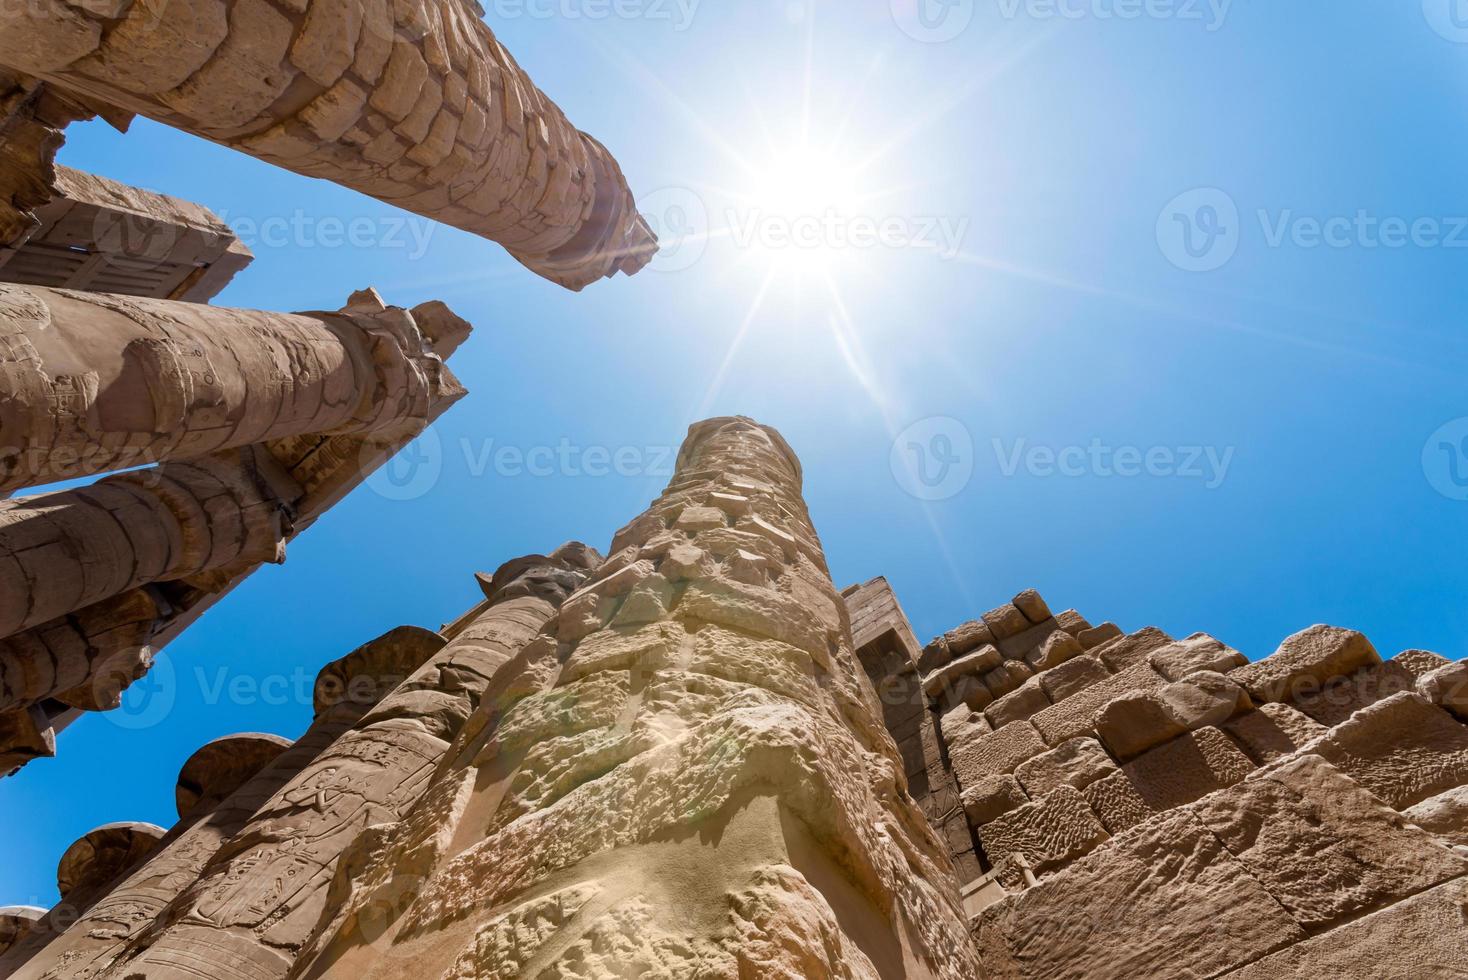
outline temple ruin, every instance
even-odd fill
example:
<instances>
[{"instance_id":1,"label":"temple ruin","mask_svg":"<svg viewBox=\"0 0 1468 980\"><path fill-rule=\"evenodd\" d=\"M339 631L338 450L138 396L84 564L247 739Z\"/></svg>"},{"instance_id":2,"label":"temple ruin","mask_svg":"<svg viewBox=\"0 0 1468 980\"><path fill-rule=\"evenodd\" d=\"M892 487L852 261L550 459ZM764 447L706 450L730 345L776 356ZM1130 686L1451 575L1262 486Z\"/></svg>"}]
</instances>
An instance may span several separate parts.
<instances>
[{"instance_id":1,"label":"temple ruin","mask_svg":"<svg viewBox=\"0 0 1468 980\"><path fill-rule=\"evenodd\" d=\"M320 670L299 740L250 731L203 744L178 771L171 828L114 817L58 854L55 907L0 907L0 976L20 980L509 980L513 978L688 980L1431 980L1468 975L1468 666L1419 649L1385 657L1358 631L1313 625L1254 662L1217 638L1095 623L1028 590L923 645L885 578L837 590L804 499L801 462L777 431L744 417L694 424L666 490L600 549L573 541L477 575L484 598L453 622L371 636ZM136 113L308 176L319 177L496 242L535 273L573 290L646 265L658 247L613 156L538 91L466 0L27 0L0 13L0 759L0 777L57 751L57 733L82 712L112 710L169 643L467 393L445 364L472 329L441 302L394 308L371 287L295 314L209 306L251 254L207 208L54 164L67 125L96 116L124 131Z\"/></svg>"},{"instance_id":2,"label":"temple ruin","mask_svg":"<svg viewBox=\"0 0 1468 980\"><path fill-rule=\"evenodd\" d=\"M249 733L202 747L179 774L175 827L112 823L88 834L60 858L61 906L0 910L0 975L36 980L604 977L1021 979L1451 977L1468 970L1468 666L1416 649L1385 660L1359 632L1315 625L1256 663L1212 637L1096 624L1029 591L920 647L893 591L882 578L837 593L801 496L801 464L777 432L742 418L695 424L664 494L612 537L607 555L579 543L511 561L480 580L485 599L437 632L408 625L367 643L320 671L312 727L296 744Z\"/></svg>"}]
</instances>

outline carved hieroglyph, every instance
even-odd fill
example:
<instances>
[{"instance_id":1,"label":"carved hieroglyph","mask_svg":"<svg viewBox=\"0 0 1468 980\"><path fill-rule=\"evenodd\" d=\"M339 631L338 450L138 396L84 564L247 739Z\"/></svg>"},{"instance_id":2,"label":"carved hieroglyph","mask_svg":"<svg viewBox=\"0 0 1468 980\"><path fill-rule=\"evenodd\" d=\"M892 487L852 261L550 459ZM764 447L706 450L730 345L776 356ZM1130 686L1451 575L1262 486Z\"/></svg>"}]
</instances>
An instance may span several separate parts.
<instances>
[{"instance_id":1,"label":"carved hieroglyph","mask_svg":"<svg viewBox=\"0 0 1468 980\"><path fill-rule=\"evenodd\" d=\"M328 906L329 887L342 852L368 828L397 820L421 795L446 750L476 706L492 675L537 633L563 598L578 587L599 556L573 544L552 555L511 564L486 609L433 655L399 663L391 692L273 796L214 855L202 871L115 960L107 977L197 978L202 967L208 976L243 980L285 977ZM362 666L346 663L340 672L324 671L317 690L323 711L331 697L353 696L354 678L362 675ZM381 645L359 652L359 659L396 655L393 648ZM390 672L377 668L371 676L387 676Z\"/></svg>"},{"instance_id":2,"label":"carved hieroglyph","mask_svg":"<svg viewBox=\"0 0 1468 980\"><path fill-rule=\"evenodd\" d=\"M364 833L338 867L330 909L292 976L397 978L608 977L814 980L897 977L967 980L982 976L968 940L951 865L940 842L906 793L895 747L880 724L875 697L853 653L849 624L800 496L800 465L778 434L744 419L718 419L695 426L680 456L677 476L652 508L617 535L607 564L495 678L489 692L417 804L399 822Z\"/></svg>"},{"instance_id":3,"label":"carved hieroglyph","mask_svg":"<svg viewBox=\"0 0 1468 980\"><path fill-rule=\"evenodd\" d=\"M211 307L192 303L0 284L0 492L173 459L187 458L307 433L348 433L385 443L415 434L424 426L430 403L460 387L443 363L451 351L435 349L415 314L436 323L452 315L439 303L411 311L359 302L335 313L287 314Z\"/></svg>"},{"instance_id":4,"label":"carved hieroglyph","mask_svg":"<svg viewBox=\"0 0 1468 980\"><path fill-rule=\"evenodd\" d=\"M634 274L656 250L656 239L639 214L615 159L599 142L576 130L503 49L468 0L291 0L124 0L116 3L75 5L59 0L36 0L8 7L0 21L0 62L306 175L325 178L420 214L498 241L528 268L576 290L619 270Z\"/></svg>"}]
</instances>

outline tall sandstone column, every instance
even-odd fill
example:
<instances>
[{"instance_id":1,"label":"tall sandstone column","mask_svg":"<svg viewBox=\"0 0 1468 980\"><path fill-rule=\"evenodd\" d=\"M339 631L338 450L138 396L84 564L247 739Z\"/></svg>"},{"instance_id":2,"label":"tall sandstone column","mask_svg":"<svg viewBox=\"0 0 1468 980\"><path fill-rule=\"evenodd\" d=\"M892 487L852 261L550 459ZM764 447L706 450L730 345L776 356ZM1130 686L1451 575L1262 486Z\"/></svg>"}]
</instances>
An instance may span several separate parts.
<instances>
[{"instance_id":1,"label":"tall sandstone column","mask_svg":"<svg viewBox=\"0 0 1468 980\"><path fill-rule=\"evenodd\" d=\"M412 311L383 306L370 291L356 295L346 309L332 313L289 314L213 307L190 303L0 284L0 492L312 433L343 433L386 442L417 434L434 399L460 389L444 363L455 341L435 344L432 332L456 320L441 304L426 304Z\"/></svg>"},{"instance_id":2,"label":"tall sandstone column","mask_svg":"<svg viewBox=\"0 0 1468 980\"><path fill-rule=\"evenodd\" d=\"M0 21L0 63L310 176L326 178L408 210L499 242L532 271L576 290L619 270L634 274L657 248L613 157L599 142L578 131L505 52L468 0L127 0L95 4L34 0L9 6Z\"/></svg>"},{"instance_id":3,"label":"tall sandstone column","mask_svg":"<svg viewBox=\"0 0 1468 980\"><path fill-rule=\"evenodd\" d=\"M285 977L328 906L330 886L343 851L371 827L394 822L423 795L426 785L498 669L528 643L600 558L584 546L568 545L551 555L522 559L503 568L482 612L458 631L453 641L407 672L393 690L268 801L210 860L201 873L100 976L116 980L197 980L201 976L229 980L257 980ZM346 676L338 687L350 695L353 684ZM325 676L317 692L330 685Z\"/></svg>"},{"instance_id":4,"label":"tall sandstone column","mask_svg":"<svg viewBox=\"0 0 1468 980\"><path fill-rule=\"evenodd\" d=\"M420 801L397 823L362 836L338 868L334 899L293 977L422 980L519 977L788 979L980 978L946 851L906 791L902 767L852 646L849 622L801 498L800 464L777 433L745 419L716 419L693 427L670 486L648 511L617 534L609 561L497 678Z\"/></svg>"}]
</instances>

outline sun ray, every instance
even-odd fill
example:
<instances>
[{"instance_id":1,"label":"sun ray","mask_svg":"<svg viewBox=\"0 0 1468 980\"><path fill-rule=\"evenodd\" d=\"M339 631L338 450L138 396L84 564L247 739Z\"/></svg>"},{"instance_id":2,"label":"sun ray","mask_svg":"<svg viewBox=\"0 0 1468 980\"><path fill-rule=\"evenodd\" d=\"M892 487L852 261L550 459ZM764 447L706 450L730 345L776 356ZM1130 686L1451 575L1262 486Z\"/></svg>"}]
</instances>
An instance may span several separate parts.
<instances>
[{"instance_id":1,"label":"sun ray","mask_svg":"<svg viewBox=\"0 0 1468 980\"><path fill-rule=\"evenodd\" d=\"M739 326L699 405L690 417L700 419L709 415L719 394L735 357L742 346L751 327L759 313L775 278L773 271L767 273L753 300L749 309Z\"/></svg>"}]
</instances>

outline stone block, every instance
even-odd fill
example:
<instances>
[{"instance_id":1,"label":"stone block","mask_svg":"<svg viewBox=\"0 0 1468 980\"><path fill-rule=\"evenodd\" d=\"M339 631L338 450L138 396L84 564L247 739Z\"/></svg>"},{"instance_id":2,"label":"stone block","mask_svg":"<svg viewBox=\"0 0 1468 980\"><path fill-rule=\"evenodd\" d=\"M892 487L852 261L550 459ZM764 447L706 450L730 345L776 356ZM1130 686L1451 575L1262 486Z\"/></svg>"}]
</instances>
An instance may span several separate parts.
<instances>
[{"instance_id":1,"label":"stone block","mask_svg":"<svg viewBox=\"0 0 1468 980\"><path fill-rule=\"evenodd\" d=\"M1185 811L1159 817L1113 840L1031 888L986 910L979 920L976 939L990 976L1028 980L1127 980L1217 977L1307 937L1304 932L1248 871L1196 817Z\"/></svg>"},{"instance_id":2,"label":"stone block","mask_svg":"<svg viewBox=\"0 0 1468 980\"><path fill-rule=\"evenodd\" d=\"M1116 624L1108 622L1083 631L1077 637L1085 650L1090 651L1095 649L1112 640L1122 637L1124 632Z\"/></svg>"},{"instance_id":3,"label":"stone block","mask_svg":"<svg viewBox=\"0 0 1468 980\"><path fill-rule=\"evenodd\" d=\"M1055 869L1090 852L1110 837L1078 789L1064 785L1044 798L1011 811L980 827L978 832L982 846L1004 884L1017 887L1024 883L1023 874L1016 860L1023 856L1037 875Z\"/></svg>"},{"instance_id":4,"label":"stone block","mask_svg":"<svg viewBox=\"0 0 1468 980\"><path fill-rule=\"evenodd\" d=\"M1142 691L1120 697L1103 707L1096 716L1094 726L1097 735L1111 753L1121 760L1130 760L1190 730L1169 709L1158 691Z\"/></svg>"},{"instance_id":5,"label":"stone block","mask_svg":"<svg viewBox=\"0 0 1468 980\"><path fill-rule=\"evenodd\" d=\"M1050 705L1050 701L1037 678L1032 678L1018 689L988 705L984 712L986 719L993 728L998 729L1012 722L1029 720L1032 716Z\"/></svg>"},{"instance_id":6,"label":"stone block","mask_svg":"<svg viewBox=\"0 0 1468 980\"><path fill-rule=\"evenodd\" d=\"M1185 805L1242 780L1255 768L1247 756L1218 729L1203 729L1182 736L1152 750L1123 766L1124 771L1139 794L1153 810L1162 812Z\"/></svg>"},{"instance_id":7,"label":"stone block","mask_svg":"<svg viewBox=\"0 0 1468 980\"><path fill-rule=\"evenodd\" d=\"M1077 637L1083 632L1093 627L1077 610L1071 609L1056 614L1055 618L1059 628Z\"/></svg>"},{"instance_id":8,"label":"stone block","mask_svg":"<svg viewBox=\"0 0 1468 980\"><path fill-rule=\"evenodd\" d=\"M1030 623L1038 625L1051 619L1052 615L1046 602L1036 590L1026 590L1012 600L1012 604L1022 612Z\"/></svg>"},{"instance_id":9,"label":"stone block","mask_svg":"<svg viewBox=\"0 0 1468 980\"><path fill-rule=\"evenodd\" d=\"M1468 722L1468 662L1461 662L1443 667L1420 678L1417 683L1417 691L1431 702L1442 707L1463 721Z\"/></svg>"},{"instance_id":10,"label":"stone block","mask_svg":"<svg viewBox=\"0 0 1468 980\"><path fill-rule=\"evenodd\" d=\"M989 628L996 641L1000 641L1017 636L1030 629L1032 625L1020 610L1011 604L1006 604L982 615L982 620Z\"/></svg>"},{"instance_id":11,"label":"stone block","mask_svg":"<svg viewBox=\"0 0 1468 980\"><path fill-rule=\"evenodd\" d=\"M925 676L952 662L953 657L947 643L943 638L939 637L930 642L922 651L918 660L918 669Z\"/></svg>"},{"instance_id":12,"label":"stone block","mask_svg":"<svg viewBox=\"0 0 1468 980\"><path fill-rule=\"evenodd\" d=\"M1017 722L980 738L949 746L949 754L953 770L962 790L978 785L981 780L994 776L1012 774L1020 764L1046 750L1046 746L1029 722Z\"/></svg>"},{"instance_id":13,"label":"stone block","mask_svg":"<svg viewBox=\"0 0 1468 980\"><path fill-rule=\"evenodd\" d=\"M1066 699L1037 714L1032 720L1048 744L1056 746L1070 739L1093 733L1096 714L1113 700L1141 691L1153 690L1164 685L1166 681L1146 663L1141 663L1090 686Z\"/></svg>"},{"instance_id":14,"label":"stone block","mask_svg":"<svg viewBox=\"0 0 1468 980\"><path fill-rule=\"evenodd\" d=\"M1468 861L1449 851L1318 756L1304 754L1211 795L1188 808L1293 916L1302 927L1313 932L1373 906L1389 904L1468 872Z\"/></svg>"},{"instance_id":15,"label":"stone block","mask_svg":"<svg viewBox=\"0 0 1468 980\"><path fill-rule=\"evenodd\" d=\"M975 620L964 624L945 634L943 639L954 657L960 657L986 646L995 645L995 637L989 626L981 620Z\"/></svg>"},{"instance_id":16,"label":"stone block","mask_svg":"<svg viewBox=\"0 0 1468 980\"><path fill-rule=\"evenodd\" d=\"M1279 703L1268 703L1228 721L1223 728L1256 764L1261 765L1292 754L1309 742L1326 732L1325 728L1290 705Z\"/></svg>"},{"instance_id":17,"label":"stone block","mask_svg":"<svg viewBox=\"0 0 1468 980\"><path fill-rule=\"evenodd\" d=\"M1468 785L1453 789L1415 805L1403 811L1403 816L1435 837L1453 846L1468 846Z\"/></svg>"},{"instance_id":18,"label":"stone block","mask_svg":"<svg viewBox=\"0 0 1468 980\"><path fill-rule=\"evenodd\" d=\"M1153 817L1157 811L1152 808L1131 783L1125 772L1119 770L1090 784L1080 791L1111 835L1119 835Z\"/></svg>"},{"instance_id":19,"label":"stone block","mask_svg":"<svg viewBox=\"0 0 1468 980\"><path fill-rule=\"evenodd\" d=\"M1041 682L1052 702L1057 703L1111 676L1099 659L1089 655L1082 655L1039 675Z\"/></svg>"},{"instance_id":20,"label":"stone block","mask_svg":"<svg viewBox=\"0 0 1468 980\"><path fill-rule=\"evenodd\" d=\"M1240 653L1207 634L1198 633L1184 640L1172 643L1158 649L1150 655L1150 662L1156 670L1171 681L1179 681L1191 674L1203 671L1224 673L1247 664L1247 659Z\"/></svg>"},{"instance_id":21,"label":"stone block","mask_svg":"<svg viewBox=\"0 0 1468 980\"><path fill-rule=\"evenodd\" d=\"M1028 796L1037 800L1064 785L1080 789L1120 771L1117 765L1094 738L1077 738L1025 762L1017 768L1015 775Z\"/></svg>"},{"instance_id":22,"label":"stone block","mask_svg":"<svg viewBox=\"0 0 1468 980\"><path fill-rule=\"evenodd\" d=\"M1231 672L1230 676L1246 688L1258 702L1294 701L1300 697L1317 693L1333 678L1352 674L1361 669L1381 663L1381 657L1365 636L1358 632L1320 624L1287 639L1272 656Z\"/></svg>"},{"instance_id":23,"label":"stone block","mask_svg":"<svg viewBox=\"0 0 1468 980\"><path fill-rule=\"evenodd\" d=\"M1034 676L1034 671L1021 661L1006 661L983 676L983 683L995 698L1002 697L1018 689Z\"/></svg>"},{"instance_id":24,"label":"stone block","mask_svg":"<svg viewBox=\"0 0 1468 980\"><path fill-rule=\"evenodd\" d=\"M1149 662L1151 653L1174 642L1171 636L1159 629L1150 626L1130 635L1123 635L1111 624L1106 624L1112 627L1112 632L1104 644L1087 649L1100 659L1111 672L1119 673L1136 665ZM1086 638L1083 633L1081 645L1086 646Z\"/></svg>"},{"instance_id":25,"label":"stone block","mask_svg":"<svg viewBox=\"0 0 1468 980\"><path fill-rule=\"evenodd\" d=\"M1464 909L1468 907L1468 882L1458 881L1441 885L1429 891L1272 954L1226 975L1226 980L1420 980L1468 977L1468 945L1463 942Z\"/></svg>"},{"instance_id":26,"label":"stone block","mask_svg":"<svg viewBox=\"0 0 1468 980\"><path fill-rule=\"evenodd\" d=\"M1027 656L1027 661L1032 668L1038 672L1048 671L1060 666L1083 653L1080 643L1070 634L1057 629L1048 634L1038 647Z\"/></svg>"},{"instance_id":27,"label":"stone block","mask_svg":"<svg viewBox=\"0 0 1468 980\"><path fill-rule=\"evenodd\" d=\"M957 745L975 738L990 734L993 730L982 712L975 711L964 704L947 711L941 718L940 726L943 737L950 750Z\"/></svg>"},{"instance_id":28,"label":"stone block","mask_svg":"<svg viewBox=\"0 0 1468 980\"><path fill-rule=\"evenodd\" d=\"M1362 710L1309 745L1310 750L1322 756L1394 808L1402 810L1468 782L1468 727L1460 723L1444 710L1417 694L1399 694Z\"/></svg>"},{"instance_id":29,"label":"stone block","mask_svg":"<svg viewBox=\"0 0 1468 980\"><path fill-rule=\"evenodd\" d=\"M980 677L1002 663L1002 657L994 647L984 647L977 651L962 657L926 675L924 679L924 689L928 696L935 699L941 698L945 692L955 687L963 677Z\"/></svg>"},{"instance_id":30,"label":"stone block","mask_svg":"<svg viewBox=\"0 0 1468 980\"><path fill-rule=\"evenodd\" d=\"M1352 674L1331 679L1317 692L1303 695L1294 700L1294 706L1327 729L1348 720L1356 711L1396 694L1416 691L1417 678L1403 666L1392 661L1367 667Z\"/></svg>"},{"instance_id":31,"label":"stone block","mask_svg":"<svg viewBox=\"0 0 1468 980\"><path fill-rule=\"evenodd\" d=\"M1017 635L999 640L997 645L1002 655L1008 659L1026 660L1051 635L1059 630L1053 619L1040 624L1030 627Z\"/></svg>"},{"instance_id":32,"label":"stone block","mask_svg":"<svg viewBox=\"0 0 1468 980\"><path fill-rule=\"evenodd\" d=\"M1447 658L1432 652L1416 649L1404 651L1390 661L1406 670L1415 677L1420 678L1437 670L1451 665L1452 661Z\"/></svg>"},{"instance_id":33,"label":"stone block","mask_svg":"<svg viewBox=\"0 0 1468 980\"><path fill-rule=\"evenodd\" d=\"M1188 730L1220 726L1238 714L1253 709L1253 703L1245 690L1222 674L1209 672L1200 672L1162 688L1158 694L1172 716Z\"/></svg>"},{"instance_id":34,"label":"stone block","mask_svg":"<svg viewBox=\"0 0 1468 980\"><path fill-rule=\"evenodd\" d=\"M1015 776L1001 775L986 778L961 793L962 805L971 825L976 828L992 822L1001 816L1031 802Z\"/></svg>"}]
</instances>

